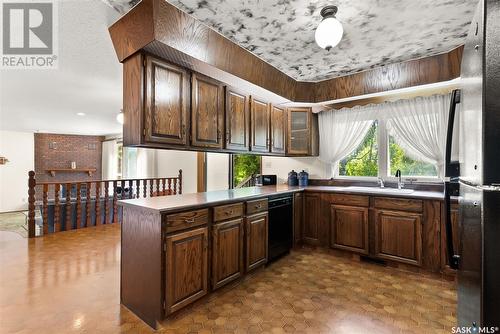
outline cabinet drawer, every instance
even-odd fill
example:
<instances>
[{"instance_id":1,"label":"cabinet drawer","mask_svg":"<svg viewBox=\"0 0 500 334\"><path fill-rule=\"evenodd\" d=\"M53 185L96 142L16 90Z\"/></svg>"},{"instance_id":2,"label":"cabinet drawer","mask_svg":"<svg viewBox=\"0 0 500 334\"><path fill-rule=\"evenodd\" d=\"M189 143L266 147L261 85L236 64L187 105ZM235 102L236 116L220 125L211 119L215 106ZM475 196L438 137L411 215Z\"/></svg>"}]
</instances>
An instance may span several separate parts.
<instances>
[{"instance_id":1,"label":"cabinet drawer","mask_svg":"<svg viewBox=\"0 0 500 334\"><path fill-rule=\"evenodd\" d=\"M331 194L329 195L330 201L331 203L336 204L355 206L362 207L368 207L369 205L369 197L367 196L358 195L338 194Z\"/></svg>"},{"instance_id":2,"label":"cabinet drawer","mask_svg":"<svg viewBox=\"0 0 500 334\"><path fill-rule=\"evenodd\" d=\"M400 198L396 198L374 197L374 204L375 208L380 209L386 209L421 213L423 210L423 204L421 200L409 199Z\"/></svg>"},{"instance_id":3,"label":"cabinet drawer","mask_svg":"<svg viewBox=\"0 0 500 334\"><path fill-rule=\"evenodd\" d=\"M214 208L214 222L216 222L226 220L243 216L243 203L237 203L233 204L226 205L220 206L218 206Z\"/></svg>"},{"instance_id":4,"label":"cabinet drawer","mask_svg":"<svg viewBox=\"0 0 500 334\"><path fill-rule=\"evenodd\" d=\"M167 233L173 232L197 226L203 225L208 223L208 209L203 209L199 210L174 214L166 216L166 229Z\"/></svg>"},{"instance_id":5,"label":"cabinet drawer","mask_svg":"<svg viewBox=\"0 0 500 334\"><path fill-rule=\"evenodd\" d=\"M265 199L261 199L249 201L246 202L246 214L249 215L260 212L267 211L268 209L268 200L267 198Z\"/></svg>"}]
</instances>

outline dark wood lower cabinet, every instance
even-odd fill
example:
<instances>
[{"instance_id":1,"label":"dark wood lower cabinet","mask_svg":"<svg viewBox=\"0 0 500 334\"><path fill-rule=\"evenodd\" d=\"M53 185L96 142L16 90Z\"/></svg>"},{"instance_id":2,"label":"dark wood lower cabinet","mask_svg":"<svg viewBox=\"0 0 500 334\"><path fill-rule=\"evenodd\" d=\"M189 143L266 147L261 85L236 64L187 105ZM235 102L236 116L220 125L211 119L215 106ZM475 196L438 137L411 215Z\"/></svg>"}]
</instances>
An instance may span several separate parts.
<instances>
[{"instance_id":1,"label":"dark wood lower cabinet","mask_svg":"<svg viewBox=\"0 0 500 334\"><path fill-rule=\"evenodd\" d=\"M212 237L213 241L212 246L212 288L216 289L242 276L244 272L244 227L243 218L237 219L215 224L212 230Z\"/></svg>"},{"instance_id":2,"label":"dark wood lower cabinet","mask_svg":"<svg viewBox=\"0 0 500 334\"><path fill-rule=\"evenodd\" d=\"M342 205L330 205L330 215L331 247L353 251L358 253L367 254L369 253L368 224L368 208Z\"/></svg>"},{"instance_id":3,"label":"dark wood lower cabinet","mask_svg":"<svg viewBox=\"0 0 500 334\"><path fill-rule=\"evenodd\" d=\"M392 260L396 261L420 266L422 262L422 215L417 213L383 210L375 210L375 248L376 256L382 259Z\"/></svg>"},{"instance_id":4,"label":"dark wood lower cabinet","mask_svg":"<svg viewBox=\"0 0 500 334\"><path fill-rule=\"evenodd\" d=\"M167 315L172 313L200 298L207 294L208 290L208 227L205 227L179 233L166 237L166 299L165 312Z\"/></svg>"},{"instance_id":5,"label":"dark wood lower cabinet","mask_svg":"<svg viewBox=\"0 0 500 334\"><path fill-rule=\"evenodd\" d=\"M268 213L266 212L246 217L246 270L249 271L266 263L268 256Z\"/></svg>"},{"instance_id":6,"label":"dark wood lower cabinet","mask_svg":"<svg viewBox=\"0 0 500 334\"><path fill-rule=\"evenodd\" d=\"M321 193L304 193L304 210L303 231L303 235L302 235L304 243L311 245L320 245L320 229L321 221L320 223L321 207Z\"/></svg>"},{"instance_id":7,"label":"dark wood lower cabinet","mask_svg":"<svg viewBox=\"0 0 500 334\"><path fill-rule=\"evenodd\" d=\"M302 243L302 233L304 214L304 195L301 191L300 193L294 193L294 204L293 202L294 214L293 222L294 230L294 244L296 245Z\"/></svg>"}]
</instances>

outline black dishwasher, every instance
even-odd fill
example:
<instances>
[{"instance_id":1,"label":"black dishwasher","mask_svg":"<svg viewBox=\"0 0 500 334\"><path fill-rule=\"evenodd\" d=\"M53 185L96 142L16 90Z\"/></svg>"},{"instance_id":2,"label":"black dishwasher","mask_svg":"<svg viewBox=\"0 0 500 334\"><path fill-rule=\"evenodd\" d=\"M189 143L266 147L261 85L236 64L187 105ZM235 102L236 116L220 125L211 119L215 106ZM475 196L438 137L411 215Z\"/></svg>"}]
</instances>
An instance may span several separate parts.
<instances>
[{"instance_id":1,"label":"black dishwasher","mask_svg":"<svg viewBox=\"0 0 500 334\"><path fill-rule=\"evenodd\" d=\"M290 195L282 196L277 196L269 197L268 208L269 217L268 244L268 261L270 262L285 254L289 253L292 246L293 236L293 197Z\"/></svg>"}]
</instances>

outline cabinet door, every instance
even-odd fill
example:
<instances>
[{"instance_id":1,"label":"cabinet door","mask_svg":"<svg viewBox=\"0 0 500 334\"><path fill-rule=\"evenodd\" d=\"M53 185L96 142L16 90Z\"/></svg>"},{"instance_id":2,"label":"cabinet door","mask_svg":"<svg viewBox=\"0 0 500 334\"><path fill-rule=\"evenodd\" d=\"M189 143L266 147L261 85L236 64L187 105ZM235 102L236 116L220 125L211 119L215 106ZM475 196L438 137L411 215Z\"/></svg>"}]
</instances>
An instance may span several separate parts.
<instances>
[{"instance_id":1,"label":"cabinet door","mask_svg":"<svg viewBox=\"0 0 500 334\"><path fill-rule=\"evenodd\" d=\"M268 214L266 212L246 217L246 270L249 271L266 263L268 255Z\"/></svg>"},{"instance_id":2,"label":"cabinet door","mask_svg":"<svg viewBox=\"0 0 500 334\"><path fill-rule=\"evenodd\" d=\"M312 245L320 245L320 223L321 198L320 194L312 193L305 193L304 198L304 205L305 213L303 223L303 242Z\"/></svg>"},{"instance_id":3,"label":"cabinet door","mask_svg":"<svg viewBox=\"0 0 500 334\"><path fill-rule=\"evenodd\" d=\"M208 290L208 278L207 274L208 266L208 227L201 228L176 234L166 238L166 314L170 314L204 296Z\"/></svg>"},{"instance_id":4,"label":"cabinet door","mask_svg":"<svg viewBox=\"0 0 500 334\"><path fill-rule=\"evenodd\" d=\"M270 122L271 130L271 152L281 154L279 153L285 154L286 137L287 119L287 114L286 109L273 106L271 108L271 124Z\"/></svg>"},{"instance_id":5,"label":"cabinet door","mask_svg":"<svg viewBox=\"0 0 500 334\"><path fill-rule=\"evenodd\" d=\"M270 152L269 129L269 104L256 99L252 97L251 102L251 150L257 152Z\"/></svg>"},{"instance_id":6,"label":"cabinet door","mask_svg":"<svg viewBox=\"0 0 500 334\"><path fill-rule=\"evenodd\" d=\"M226 89L225 107L226 109L226 148L228 149L240 151L248 151L249 149L250 118L249 111L249 97L246 95L228 87Z\"/></svg>"},{"instance_id":7,"label":"cabinet door","mask_svg":"<svg viewBox=\"0 0 500 334\"><path fill-rule=\"evenodd\" d=\"M212 286L214 290L236 279L242 275L244 271L243 260L243 244L244 240L243 219L232 220L227 222L219 223L213 226L212 267Z\"/></svg>"},{"instance_id":8,"label":"cabinet door","mask_svg":"<svg viewBox=\"0 0 500 334\"><path fill-rule=\"evenodd\" d=\"M452 273L456 271L449 266L448 256L446 229L446 217L444 214L441 220L441 263L442 269L446 272ZM452 231L453 235L452 237L453 247L456 253L460 248L460 240L458 230L459 228L458 223L459 219L458 214L458 204L453 203L451 206L451 215Z\"/></svg>"},{"instance_id":9,"label":"cabinet door","mask_svg":"<svg viewBox=\"0 0 500 334\"><path fill-rule=\"evenodd\" d=\"M145 141L150 142L180 145L187 145L186 125L189 107L189 73L181 68L147 56L146 65L146 86L145 127L144 131Z\"/></svg>"},{"instance_id":10,"label":"cabinet door","mask_svg":"<svg viewBox=\"0 0 500 334\"><path fill-rule=\"evenodd\" d=\"M288 135L287 133L288 140L288 153L294 155L309 155L311 150L311 126L312 110L309 108L288 108Z\"/></svg>"},{"instance_id":11,"label":"cabinet door","mask_svg":"<svg viewBox=\"0 0 500 334\"><path fill-rule=\"evenodd\" d=\"M421 227L422 215L414 213L398 211L376 210L375 235L375 248L376 254L379 258L417 265L421 266L422 238Z\"/></svg>"},{"instance_id":12,"label":"cabinet door","mask_svg":"<svg viewBox=\"0 0 500 334\"><path fill-rule=\"evenodd\" d=\"M191 141L192 146L214 148L222 148L223 142L222 136L224 127L223 108L224 90L221 83L213 79L197 74L192 74L192 94Z\"/></svg>"},{"instance_id":13,"label":"cabinet door","mask_svg":"<svg viewBox=\"0 0 500 334\"><path fill-rule=\"evenodd\" d=\"M368 223L368 209L369 208L339 205L330 205L331 246L335 248L343 249L365 254L369 254Z\"/></svg>"},{"instance_id":14,"label":"cabinet door","mask_svg":"<svg viewBox=\"0 0 500 334\"><path fill-rule=\"evenodd\" d=\"M304 203L304 195L301 191L300 193L295 193L294 196L294 242L296 245L302 242L302 227L303 223Z\"/></svg>"}]
</instances>

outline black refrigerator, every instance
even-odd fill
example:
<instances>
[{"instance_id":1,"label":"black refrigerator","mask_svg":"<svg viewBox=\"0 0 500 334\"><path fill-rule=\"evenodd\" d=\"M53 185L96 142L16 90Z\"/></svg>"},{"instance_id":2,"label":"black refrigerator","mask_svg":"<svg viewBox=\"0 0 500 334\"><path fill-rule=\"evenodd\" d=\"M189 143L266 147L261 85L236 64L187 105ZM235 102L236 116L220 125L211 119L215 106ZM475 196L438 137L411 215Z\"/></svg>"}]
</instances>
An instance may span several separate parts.
<instances>
[{"instance_id":1,"label":"black refrigerator","mask_svg":"<svg viewBox=\"0 0 500 334\"><path fill-rule=\"evenodd\" d=\"M493 329L500 326L500 0L480 0L465 44L461 67L461 89L452 93L446 157L447 163L446 170L447 180L445 187L448 220L446 224L447 243L450 266L457 268L458 294L458 306L457 310L458 326L471 328L472 333L484 332L485 328ZM449 196L453 194L454 184L458 188L459 218L458 231L459 247L453 248L450 214L450 203ZM450 153L452 140L459 140L459 163L451 161ZM452 138L454 116L460 120L459 139Z\"/></svg>"}]
</instances>

